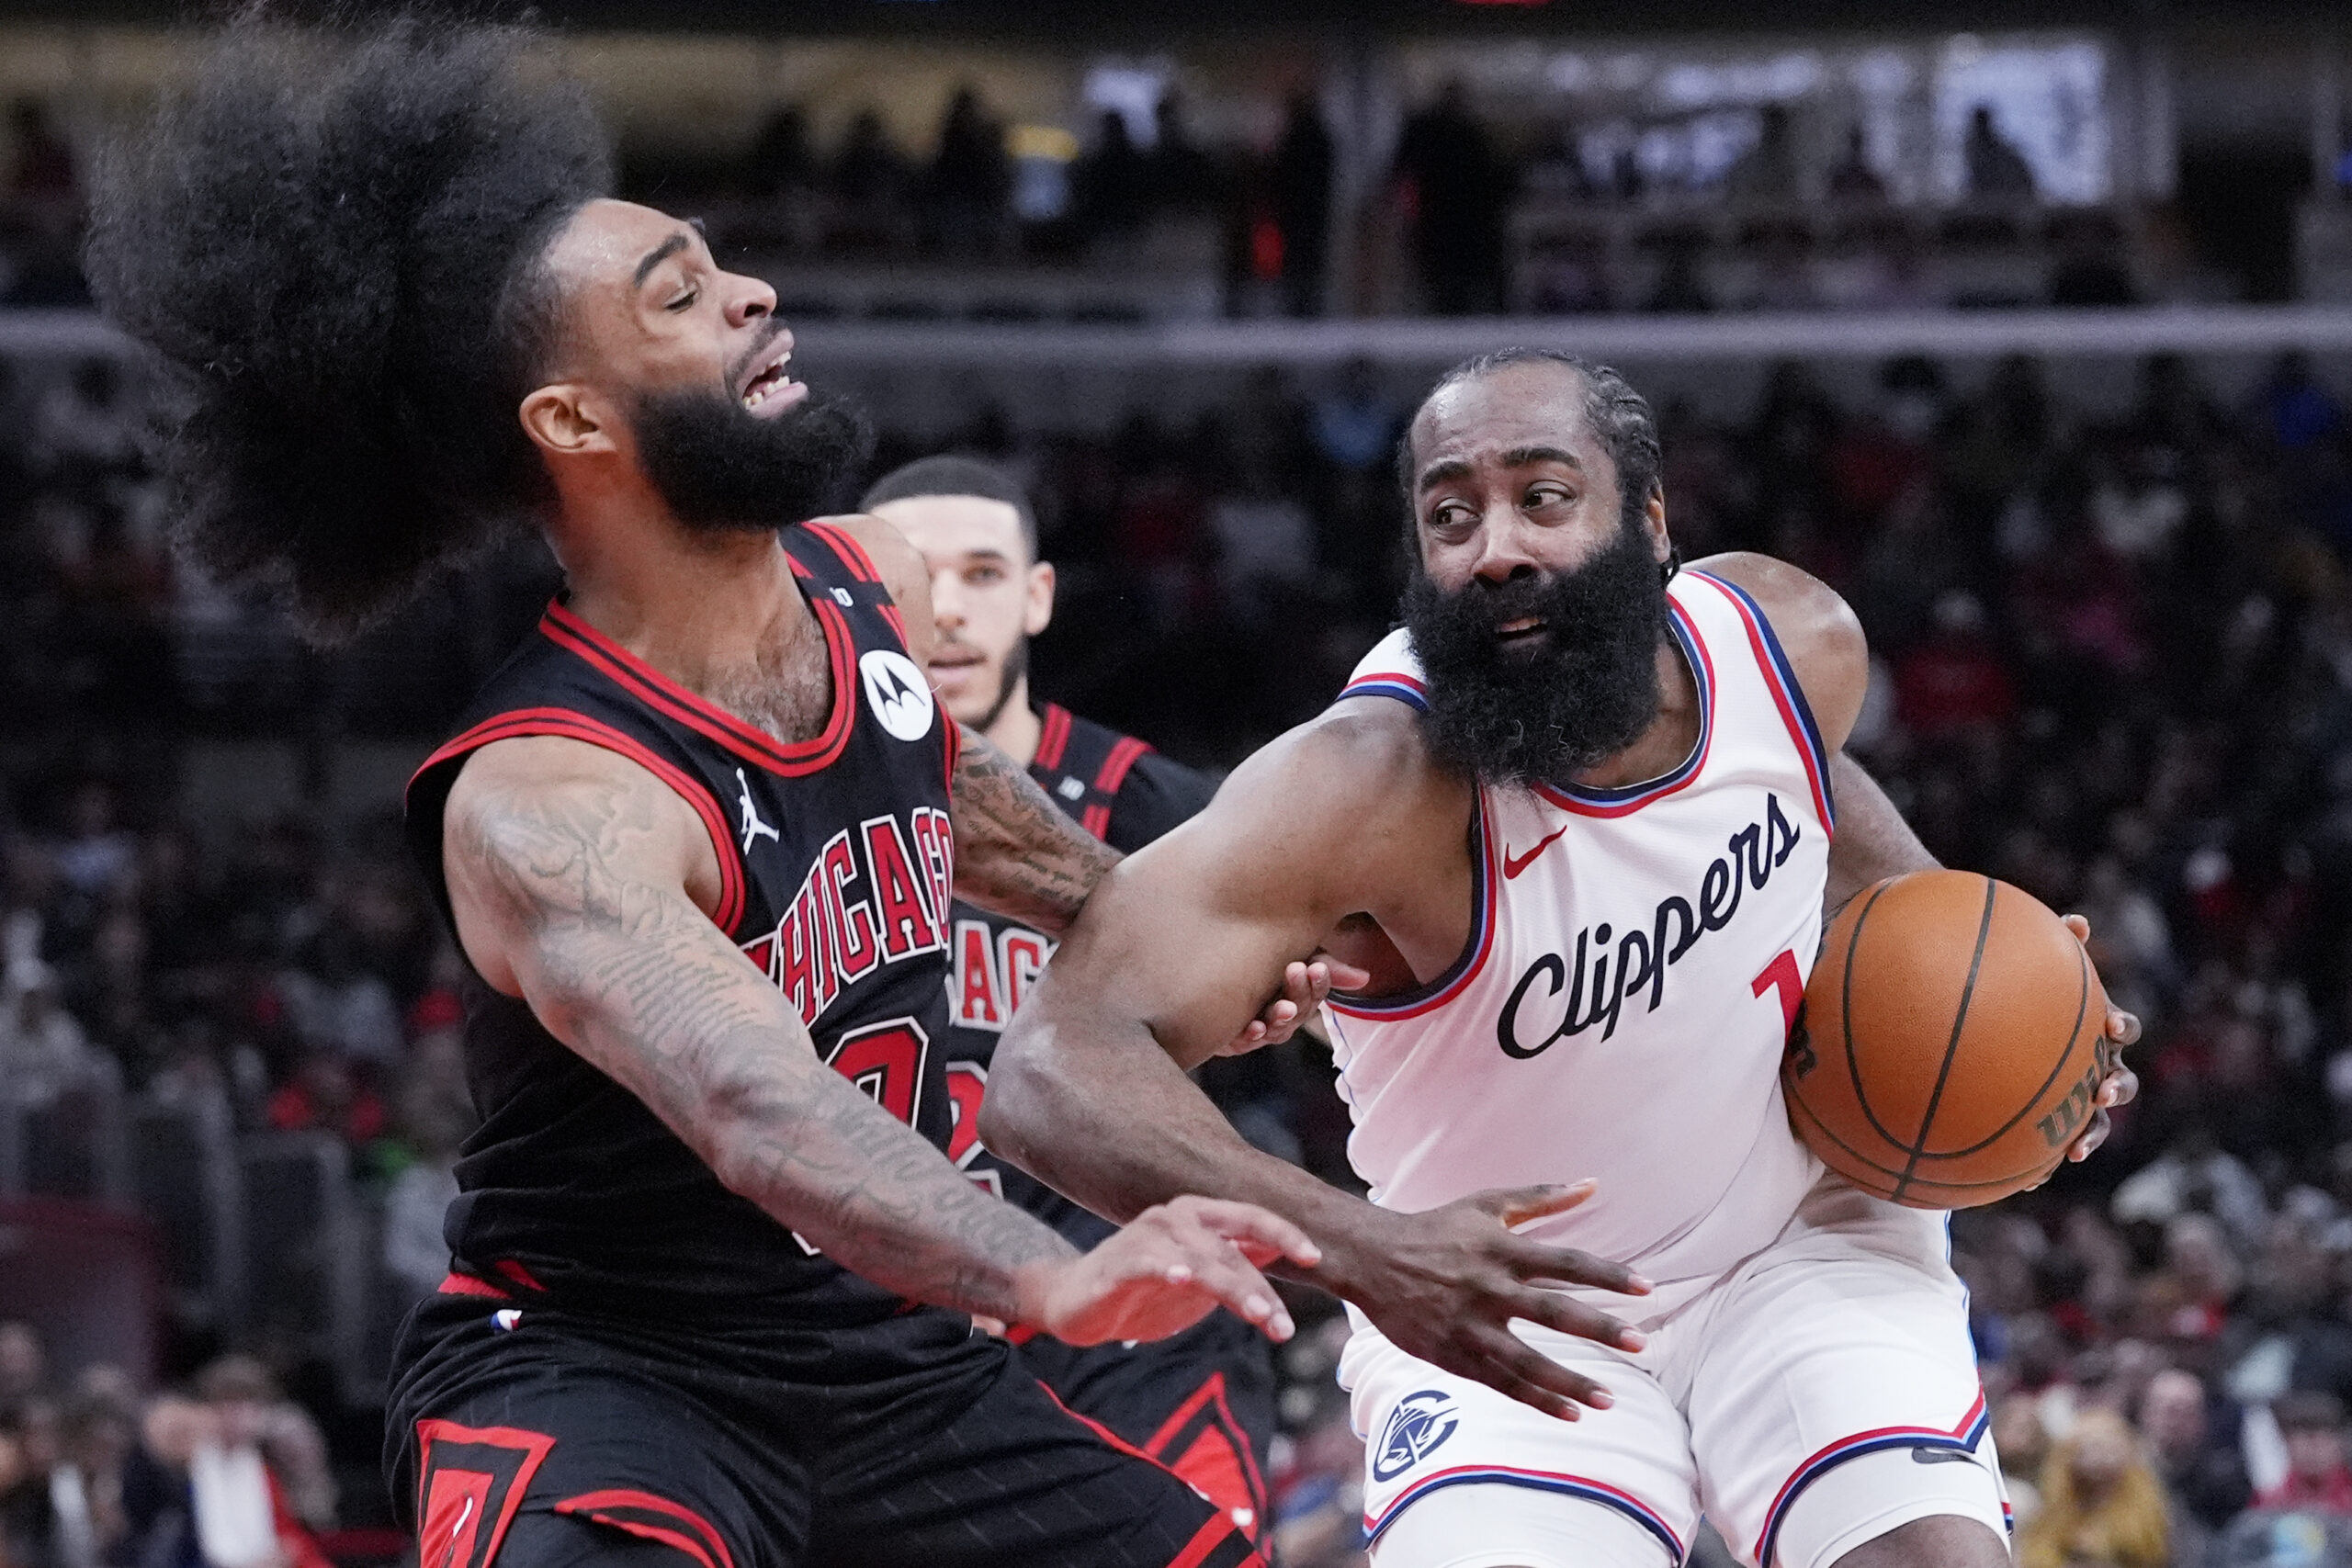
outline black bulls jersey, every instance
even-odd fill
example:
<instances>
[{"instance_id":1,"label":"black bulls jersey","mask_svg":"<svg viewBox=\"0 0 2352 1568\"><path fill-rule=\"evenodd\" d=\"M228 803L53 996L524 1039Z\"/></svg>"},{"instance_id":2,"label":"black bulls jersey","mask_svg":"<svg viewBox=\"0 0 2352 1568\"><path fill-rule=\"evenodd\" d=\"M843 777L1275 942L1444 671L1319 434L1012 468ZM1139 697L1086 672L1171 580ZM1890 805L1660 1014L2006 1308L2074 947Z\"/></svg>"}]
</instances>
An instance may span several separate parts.
<instances>
[{"instance_id":1,"label":"black bulls jersey","mask_svg":"<svg viewBox=\"0 0 2352 1568\"><path fill-rule=\"evenodd\" d=\"M1006 1022L1055 948L1051 938L964 902L954 906L947 1043L948 1082L956 1111L950 1156L975 1179L1056 1228L1081 1249L1090 1249L1116 1228L1016 1168L997 1160L979 1145L974 1129L989 1062ZM1203 809L1215 789L1209 778L1162 757L1143 742L1046 704L1042 711L1043 730L1029 773L1066 813L1122 852L1134 852Z\"/></svg>"},{"instance_id":2,"label":"black bulls jersey","mask_svg":"<svg viewBox=\"0 0 2352 1568\"><path fill-rule=\"evenodd\" d=\"M718 924L801 1013L820 1053L889 1111L944 1147L952 1122L941 1060L953 844L947 805L957 732L907 652L901 619L866 554L848 534L814 523L784 533L795 578L825 636L833 696L822 732L787 746L673 682L557 604L476 700L460 734L429 758L408 788L407 831L413 852L447 915L442 864L443 808L462 763L474 750L503 738L539 735L576 738L628 757L662 780L703 818L722 874ZM481 1125L463 1149L445 1232L461 1274L606 1313L789 1329L840 1330L891 1317L908 1303L829 1261L746 1200L735 1195L634 1095L549 1035L526 1005L469 976L466 1064Z\"/></svg>"}]
</instances>

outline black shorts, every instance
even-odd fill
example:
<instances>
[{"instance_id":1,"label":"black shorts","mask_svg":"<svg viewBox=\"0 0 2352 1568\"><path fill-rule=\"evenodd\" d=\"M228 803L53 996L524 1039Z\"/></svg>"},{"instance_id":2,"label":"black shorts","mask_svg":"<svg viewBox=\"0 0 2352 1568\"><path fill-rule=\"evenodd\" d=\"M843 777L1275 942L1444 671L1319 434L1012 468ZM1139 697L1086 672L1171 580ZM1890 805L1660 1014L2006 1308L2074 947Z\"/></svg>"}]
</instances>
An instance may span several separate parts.
<instances>
[{"instance_id":1,"label":"black shorts","mask_svg":"<svg viewBox=\"0 0 2352 1568\"><path fill-rule=\"evenodd\" d=\"M1024 1362L1064 1404L1170 1469L1237 1518L1254 1540L1265 1540L1270 1524L1262 1463L1275 1424L1275 1402L1271 1348L1258 1329L1221 1310L1183 1333L1159 1343L1074 1348L1045 1337L1016 1336Z\"/></svg>"},{"instance_id":2,"label":"black shorts","mask_svg":"<svg viewBox=\"0 0 2352 1568\"><path fill-rule=\"evenodd\" d=\"M1165 1468L1064 1408L1003 1343L968 1333L951 1314L921 1312L893 1322L888 1355L865 1354L855 1335L828 1356L831 1337L698 1333L445 1294L422 1304L404 1329L389 1417L387 1468L396 1504L420 1535L420 1568L652 1568L646 1547L667 1548L694 1568L1264 1568L1241 1524Z\"/></svg>"}]
</instances>

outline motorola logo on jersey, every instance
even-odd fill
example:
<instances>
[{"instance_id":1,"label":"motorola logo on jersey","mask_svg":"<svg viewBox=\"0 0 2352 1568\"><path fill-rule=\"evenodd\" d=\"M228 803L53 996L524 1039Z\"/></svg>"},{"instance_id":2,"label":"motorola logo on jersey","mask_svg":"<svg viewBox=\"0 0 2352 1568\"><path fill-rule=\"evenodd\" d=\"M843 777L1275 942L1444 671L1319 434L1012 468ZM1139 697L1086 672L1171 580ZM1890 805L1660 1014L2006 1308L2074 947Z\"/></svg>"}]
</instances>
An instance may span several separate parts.
<instances>
[{"instance_id":1,"label":"motorola logo on jersey","mask_svg":"<svg viewBox=\"0 0 2352 1568\"><path fill-rule=\"evenodd\" d=\"M1430 1455L1451 1437L1458 1427L1458 1411L1445 1393L1438 1390L1422 1390L1407 1395L1391 1413L1384 1432L1380 1449L1372 1464L1374 1480L1384 1483L1393 1480Z\"/></svg>"},{"instance_id":2,"label":"motorola logo on jersey","mask_svg":"<svg viewBox=\"0 0 2352 1568\"><path fill-rule=\"evenodd\" d=\"M939 951L945 943L953 886L953 830L947 812L927 806L915 807L907 822L890 815L868 818L854 830L839 830L825 843L775 929L742 946L745 953L786 995L806 1022L813 1023L845 988L881 965Z\"/></svg>"},{"instance_id":3,"label":"motorola logo on jersey","mask_svg":"<svg viewBox=\"0 0 2352 1568\"><path fill-rule=\"evenodd\" d=\"M1768 794L1764 818L1743 828L1726 840L1726 854L1709 863L1690 900L1672 895L1659 902L1646 925L1619 929L1607 920L1577 931L1572 957L1548 953L1532 961L1512 989L1496 1024L1498 1044L1507 1056L1521 1059L1536 1056L1560 1041L1600 1025L1602 1041L1613 1036L1624 999L1646 989L1648 1012L1660 1006L1668 967L1683 959L1706 934L1724 929L1739 912L1744 889L1761 890L1794 849L1802 835L1775 794ZM1565 989L1566 1006L1553 1010Z\"/></svg>"},{"instance_id":4,"label":"motorola logo on jersey","mask_svg":"<svg viewBox=\"0 0 2352 1568\"><path fill-rule=\"evenodd\" d=\"M901 741L915 741L930 732L933 720L935 701L925 676L908 657L893 649L875 649L865 653L858 663L868 705L887 732Z\"/></svg>"}]
</instances>

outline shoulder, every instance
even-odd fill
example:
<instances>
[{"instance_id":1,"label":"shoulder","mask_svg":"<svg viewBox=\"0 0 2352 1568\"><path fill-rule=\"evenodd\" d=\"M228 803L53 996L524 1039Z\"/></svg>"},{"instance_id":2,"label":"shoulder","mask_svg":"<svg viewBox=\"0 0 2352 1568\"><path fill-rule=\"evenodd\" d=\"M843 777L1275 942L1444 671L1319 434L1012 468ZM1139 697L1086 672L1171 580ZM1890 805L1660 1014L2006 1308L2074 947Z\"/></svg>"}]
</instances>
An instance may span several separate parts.
<instances>
[{"instance_id":1,"label":"shoulder","mask_svg":"<svg viewBox=\"0 0 2352 1568\"><path fill-rule=\"evenodd\" d=\"M541 872L588 847L602 847L684 874L698 850L708 855L703 821L673 788L626 756L586 741L556 736L531 736L492 741L469 756L452 784L444 810L445 855L452 862L487 867L527 863Z\"/></svg>"},{"instance_id":2,"label":"shoulder","mask_svg":"<svg viewBox=\"0 0 2352 1568\"><path fill-rule=\"evenodd\" d=\"M1769 556L1749 552L1727 552L1692 563L1693 568L1742 589L1762 611L1795 673L1829 751L1840 750L1860 712L1869 679L1869 649L1860 620L1838 592L1802 570Z\"/></svg>"},{"instance_id":3,"label":"shoulder","mask_svg":"<svg viewBox=\"0 0 2352 1568\"><path fill-rule=\"evenodd\" d=\"M1472 794L1471 781L1438 765L1426 748L1415 709L1388 696L1345 697L1324 713L1277 738L1240 764L1218 791L1204 818L1227 812L1228 803L1303 830L1314 823L1354 838L1418 824L1430 813L1466 816Z\"/></svg>"},{"instance_id":4,"label":"shoulder","mask_svg":"<svg viewBox=\"0 0 2352 1568\"><path fill-rule=\"evenodd\" d=\"M853 538L866 553L891 600L899 606L905 622L909 650L919 665L928 661L934 636L928 567L921 554L896 527L879 517L860 513L817 519Z\"/></svg>"}]
</instances>

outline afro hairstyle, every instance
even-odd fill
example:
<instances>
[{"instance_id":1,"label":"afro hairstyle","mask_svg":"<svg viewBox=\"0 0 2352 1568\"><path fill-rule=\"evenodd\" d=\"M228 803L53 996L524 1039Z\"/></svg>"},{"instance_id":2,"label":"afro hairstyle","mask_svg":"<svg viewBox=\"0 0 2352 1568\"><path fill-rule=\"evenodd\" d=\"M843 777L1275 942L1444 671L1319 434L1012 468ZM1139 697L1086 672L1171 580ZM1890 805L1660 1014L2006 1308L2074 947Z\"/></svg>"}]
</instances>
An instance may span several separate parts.
<instances>
[{"instance_id":1,"label":"afro hairstyle","mask_svg":"<svg viewBox=\"0 0 2352 1568\"><path fill-rule=\"evenodd\" d=\"M358 29L303 29L249 10L225 27L192 87L168 101L143 134L107 152L96 190L86 265L102 310L146 350L162 384L166 468L175 491L179 547L209 576L275 587L308 636L333 642L380 619L434 574L529 519L546 498L547 479L515 411L552 353L560 321L544 252L562 222L610 185L605 134L583 90L556 74L526 29L400 17Z\"/></svg>"}]
</instances>

